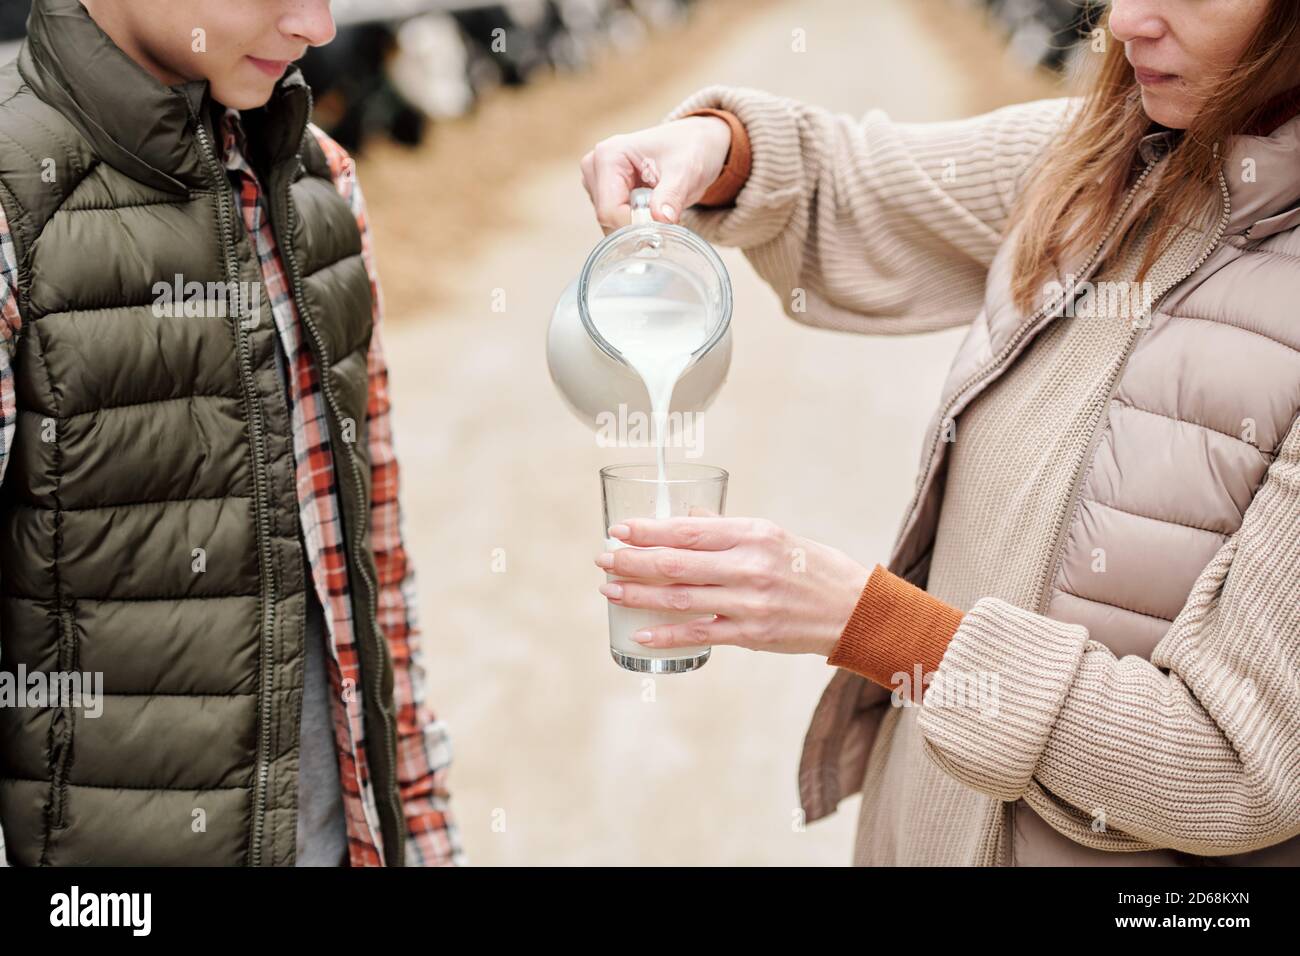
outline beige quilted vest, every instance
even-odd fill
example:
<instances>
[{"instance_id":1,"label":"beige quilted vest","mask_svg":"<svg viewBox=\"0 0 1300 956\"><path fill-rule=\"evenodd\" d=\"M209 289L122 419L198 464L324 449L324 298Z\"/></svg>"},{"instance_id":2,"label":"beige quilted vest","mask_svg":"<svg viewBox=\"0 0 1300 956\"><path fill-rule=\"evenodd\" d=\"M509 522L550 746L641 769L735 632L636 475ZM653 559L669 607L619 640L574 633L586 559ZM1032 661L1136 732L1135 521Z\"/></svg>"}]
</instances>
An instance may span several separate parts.
<instances>
[{"instance_id":1,"label":"beige quilted vest","mask_svg":"<svg viewBox=\"0 0 1300 956\"><path fill-rule=\"evenodd\" d=\"M1300 124L1298 115L1267 136L1236 136L1225 154L1219 208L1206 211L1201 248L1190 256L1180 249L1162 257L1147 280L1153 285L1152 308L1131 330L1127 352L1073 487L1073 503L1054 543L1054 569L1034 611L1085 627L1116 654L1149 657L1215 551L1235 531L1300 407ZM888 569L924 588L943 495L944 425L1000 376L1042 329L1063 314L1062 299L1026 318L1010 301L1011 236L991 265L985 302L953 360L923 448L915 495L904 516ZM846 670L837 670L820 699L805 738L799 776L801 803L809 822L834 812L846 788L859 785L890 691ZM1060 834L1021 799L1011 806L1012 857L1017 865L1195 864L1300 865L1300 837L1251 853L1210 858L1161 849L1118 854L1087 848ZM1141 206L1168 142L1168 133L1156 133L1141 143L1149 181L1134 186L1100 249L1062 271L1084 282L1106 257L1110 240ZM1104 549L1114 573L1088 574L1096 549Z\"/></svg>"}]
</instances>

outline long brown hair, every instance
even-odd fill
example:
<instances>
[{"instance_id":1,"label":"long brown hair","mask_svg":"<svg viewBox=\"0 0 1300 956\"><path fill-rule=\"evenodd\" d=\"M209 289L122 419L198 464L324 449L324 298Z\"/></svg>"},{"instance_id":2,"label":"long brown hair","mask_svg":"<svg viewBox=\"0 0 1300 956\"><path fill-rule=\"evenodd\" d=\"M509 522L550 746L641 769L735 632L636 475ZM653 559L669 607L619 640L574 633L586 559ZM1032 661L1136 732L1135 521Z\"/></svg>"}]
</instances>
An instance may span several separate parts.
<instances>
[{"instance_id":1,"label":"long brown hair","mask_svg":"<svg viewBox=\"0 0 1300 956\"><path fill-rule=\"evenodd\" d=\"M1013 210L1013 220L1024 226L1014 254L1012 292L1017 305L1028 312L1047 283L1053 280L1059 259L1068 252L1096 247L1136 173L1139 140L1156 128L1143 111L1140 88L1121 44L1103 27L1096 37L1105 44L1102 52L1087 52L1081 75L1087 92L1068 129L1056 140ZM1153 229L1137 275L1140 281L1164 250L1219 192L1220 146L1232 134L1255 127L1270 103L1260 92L1287 89L1300 81L1300 1L1273 0L1235 68L1205 84L1202 107L1192 125L1178 137L1149 199L1112 249L1116 258L1124 253L1147 224Z\"/></svg>"}]
</instances>

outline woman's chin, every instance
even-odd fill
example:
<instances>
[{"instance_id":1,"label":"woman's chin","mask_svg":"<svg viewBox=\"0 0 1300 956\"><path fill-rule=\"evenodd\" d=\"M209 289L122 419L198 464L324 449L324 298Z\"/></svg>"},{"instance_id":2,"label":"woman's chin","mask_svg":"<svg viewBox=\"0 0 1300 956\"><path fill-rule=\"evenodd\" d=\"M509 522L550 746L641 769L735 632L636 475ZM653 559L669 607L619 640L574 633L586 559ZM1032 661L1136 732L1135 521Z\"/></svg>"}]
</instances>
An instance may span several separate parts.
<instances>
[{"instance_id":1,"label":"woman's chin","mask_svg":"<svg viewBox=\"0 0 1300 956\"><path fill-rule=\"evenodd\" d=\"M1181 100L1179 96L1143 88L1142 93L1142 102L1144 111L1149 119L1170 129L1186 129L1195 115Z\"/></svg>"}]
</instances>

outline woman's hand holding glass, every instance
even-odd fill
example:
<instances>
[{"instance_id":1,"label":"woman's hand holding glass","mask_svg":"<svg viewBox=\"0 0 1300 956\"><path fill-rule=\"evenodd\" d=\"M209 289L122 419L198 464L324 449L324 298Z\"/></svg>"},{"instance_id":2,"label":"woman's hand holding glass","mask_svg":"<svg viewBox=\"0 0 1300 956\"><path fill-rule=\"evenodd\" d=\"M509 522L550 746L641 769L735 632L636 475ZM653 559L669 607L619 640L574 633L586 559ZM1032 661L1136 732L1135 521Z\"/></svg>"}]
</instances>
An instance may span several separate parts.
<instances>
[{"instance_id":1,"label":"woman's hand holding glass","mask_svg":"<svg viewBox=\"0 0 1300 956\"><path fill-rule=\"evenodd\" d=\"M770 652L830 655L851 615L871 571L839 550L793 535L766 519L709 516L694 508L691 517L628 520L609 529L609 536L635 546L598 555L596 565L625 581L605 583L599 588L609 601L628 607L699 612L699 617L686 623L657 626L633 636L642 645L659 648L700 645L731 645Z\"/></svg>"}]
</instances>

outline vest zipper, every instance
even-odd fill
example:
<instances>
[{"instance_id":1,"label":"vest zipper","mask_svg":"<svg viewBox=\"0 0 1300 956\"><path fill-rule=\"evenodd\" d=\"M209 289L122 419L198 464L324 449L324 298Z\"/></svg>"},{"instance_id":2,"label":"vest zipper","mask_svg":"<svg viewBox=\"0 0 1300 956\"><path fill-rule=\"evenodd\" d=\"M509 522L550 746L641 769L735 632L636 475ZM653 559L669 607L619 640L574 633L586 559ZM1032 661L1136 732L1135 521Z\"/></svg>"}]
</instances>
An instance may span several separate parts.
<instances>
[{"instance_id":1,"label":"vest zipper","mask_svg":"<svg viewBox=\"0 0 1300 956\"><path fill-rule=\"evenodd\" d=\"M1056 577L1071 517L1075 510L1087 463L1091 461L1097 443L1104 430L1103 424L1108 409L1128 361L1146 326L1136 322L1127 338L1122 358L1110 374L1100 416L1094 422L1092 435L1080 459L1074 463L1074 476L1067 506L1059 514L1054 530L1052 555L1048 572L1035 605L1036 613L1043 614L1050 599L1051 585ZM1166 282L1152 298L1141 317L1145 318L1151 315L1166 295L1201 267L1219 246L1231 215L1230 193L1221 169L1218 178L1222 196L1221 214L1210 243L1195 260L1171 281Z\"/></svg>"},{"instance_id":2,"label":"vest zipper","mask_svg":"<svg viewBox=\"0 0 1300 956\"><path fill-rule=\"evenodd\" d=\"M261 863L270 751L276 591L267 504L266 451L262 411L253 377L252 346L241 314L234 316L241 382L249 412L249 428L254 457L254 504L263 602L261 654L262 668L259 700L260 728L254 801L253 831L250 842L250 865L258 867ZM230 206L230 188L206 129L196 110L190 105L189 110L196 126L196 135L201 151L211 170L218 193L219 221L222 239L222 250L228 281L233 289L238 287L239 268L234 256L235 238Z\"/></svg>"},{"instance_id":3,"label":"vest zipper","mask_svg":"<svg viewBox=\"0 0 1300 956\"><path fill-rule=\"evenodd\" d=\"M943 407L936 426L931 435L926 455L926 463L905 514L905 527L910 524L933 467L940 434L950 411L971 388L989 378L1014 352L1030 331L1045 317L1059 308L1064 308L1068 300L1072 299L1079 284L1090 278L1097 264L1097 259L1158 161L1153 159L1149 162L1130 188L1103 235L1079 269L1080 274L1070 288L1064 289L1058 299L1046 303L1023 321L992 361L976 371L954 391Z\"/></svg>"},{"instance_id":4,"label":"vest zipper","mask_svg":"<svg viewBox=\"0 0 1300 956\"><path fill-rule=\"evenodd\" d=\"M319 379L327 405L336 422L342 423L343 416L329 376L328 355L311 314L303 289L301 271L292 243L295 210L291 198L292 177L286 177L283 194L286 213L285 237L291 241L277 241L281 254L289 271L293 295L300 317L312 343L319 365ZM376 643L377 661L385 656L384 636L377 619L377 588L361 556L365 554L365 531L368 524L363 515L353 521L353 558L367 591L367 618ZM385 753L393 755L395 746L393 722L382 706L382 668L376 667L371 677L371 692L381 714ZM392 779L384 782L383 790L388 799L395 827L400 835L404 817L396 793L396 767L390 764L389 775ZM364 481L351 444L343 442L358 506L366 499ZM308 88L308 116L312 109L312 94ZM386 846L386 855L394 849Z\"/></svg>"}]
</instances>

